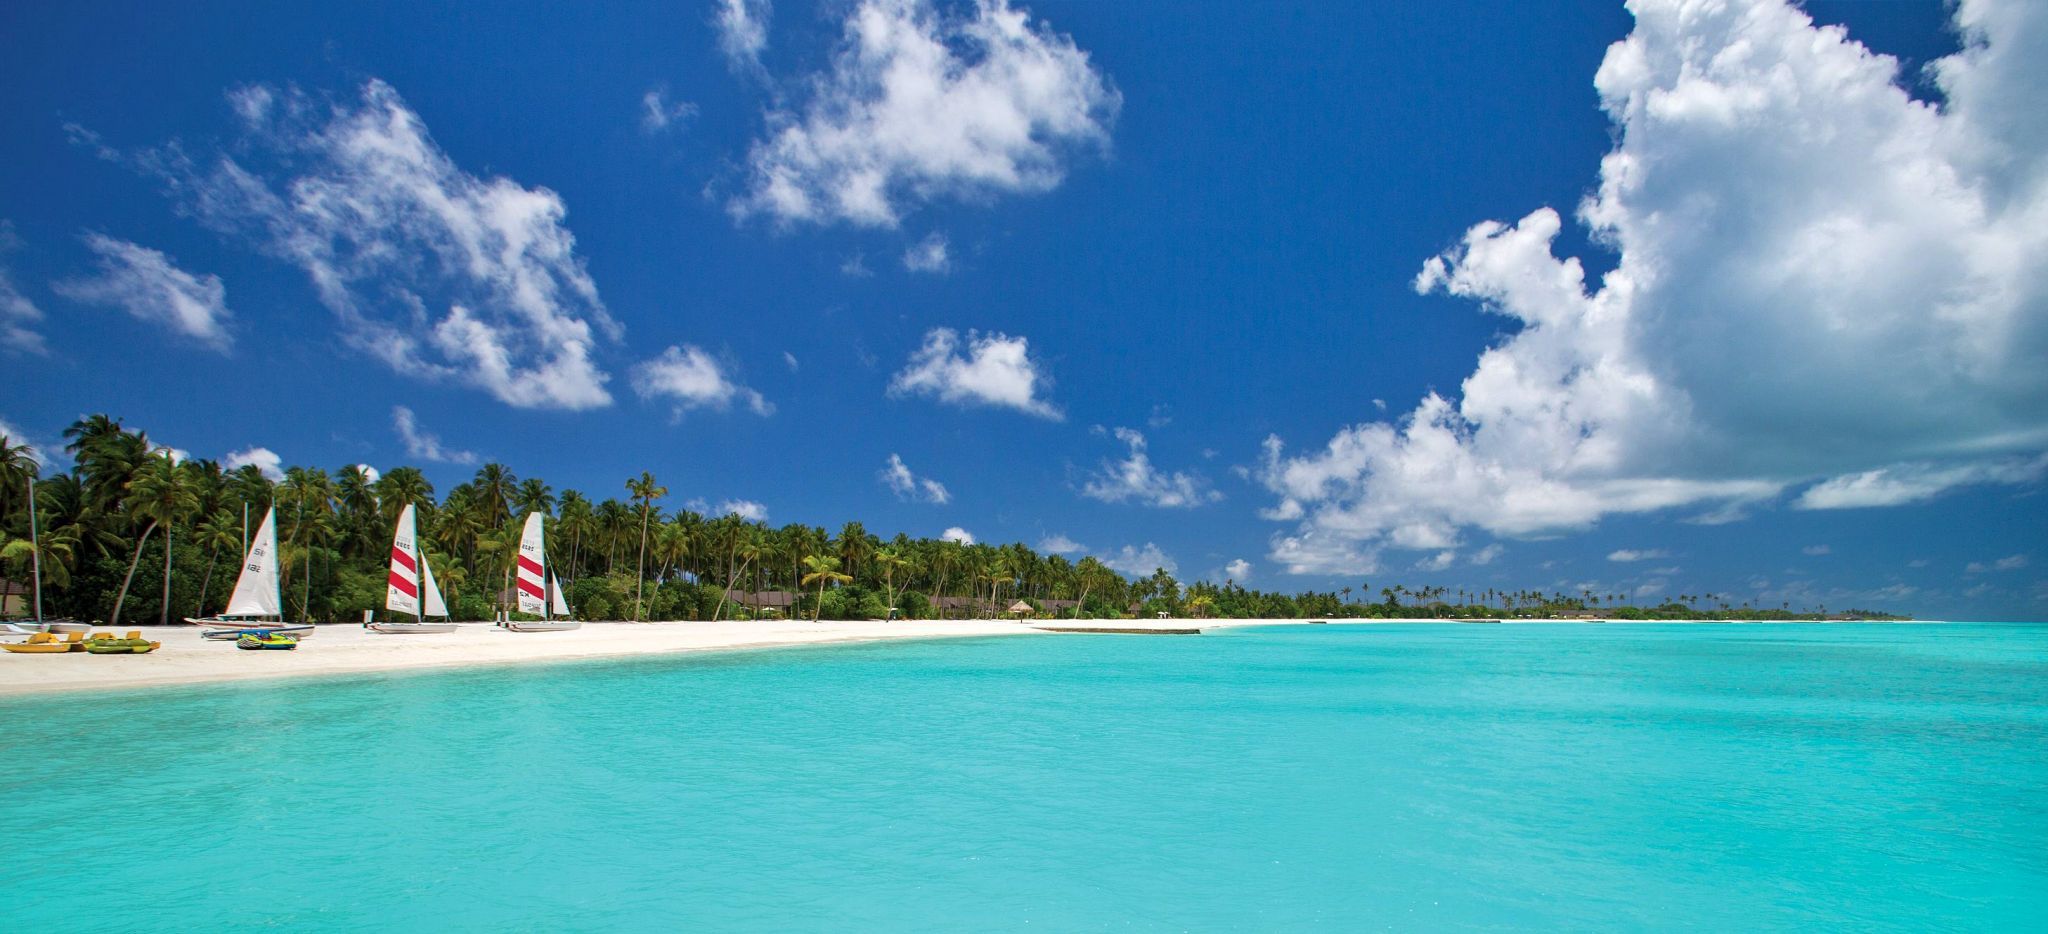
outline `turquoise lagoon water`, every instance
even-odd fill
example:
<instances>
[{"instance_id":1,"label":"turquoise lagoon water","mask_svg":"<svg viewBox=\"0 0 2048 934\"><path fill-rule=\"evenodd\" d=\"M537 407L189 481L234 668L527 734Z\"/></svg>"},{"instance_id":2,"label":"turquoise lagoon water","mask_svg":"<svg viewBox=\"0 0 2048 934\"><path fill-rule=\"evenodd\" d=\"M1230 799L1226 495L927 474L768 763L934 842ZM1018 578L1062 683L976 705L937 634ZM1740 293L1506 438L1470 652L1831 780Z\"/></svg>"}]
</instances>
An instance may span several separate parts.
<instances>
[{"instance_id":1,"label":"turquoise lagoon water","mask_svg":"<svg viewBox=\"0 0 2048 934\"><path fill-rule=\"evenodd\" d=\"M9 930L398 929L920 930L1642 928L2034 929L2048 925L2048 627L2015 625L1282 626L1181 638L1101 636L956 640L22 700L0 703L0 925Z\"/></svg>"}]
</instances>

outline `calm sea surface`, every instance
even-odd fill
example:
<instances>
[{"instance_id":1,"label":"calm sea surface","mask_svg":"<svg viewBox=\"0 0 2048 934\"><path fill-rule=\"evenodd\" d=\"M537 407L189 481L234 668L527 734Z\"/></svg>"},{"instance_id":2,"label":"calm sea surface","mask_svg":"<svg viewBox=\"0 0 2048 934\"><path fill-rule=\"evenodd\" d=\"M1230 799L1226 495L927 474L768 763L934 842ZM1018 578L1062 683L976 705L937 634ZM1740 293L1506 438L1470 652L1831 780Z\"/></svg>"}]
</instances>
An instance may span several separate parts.
<instances>
[{"instance_id":1,"label":"calm sea surface","mask_svg":"<svg viewBox=\"0 0 2048 934\"><path fill-rule=\"evenodd\" d=\"M2048 626L1951 625L1389 626L1281 627L1170 637L997 638L21 700L0 703L0 927L9 930L376 929L933 930L1592 928L2048 929Z\"/></svg>"}]
</instances>

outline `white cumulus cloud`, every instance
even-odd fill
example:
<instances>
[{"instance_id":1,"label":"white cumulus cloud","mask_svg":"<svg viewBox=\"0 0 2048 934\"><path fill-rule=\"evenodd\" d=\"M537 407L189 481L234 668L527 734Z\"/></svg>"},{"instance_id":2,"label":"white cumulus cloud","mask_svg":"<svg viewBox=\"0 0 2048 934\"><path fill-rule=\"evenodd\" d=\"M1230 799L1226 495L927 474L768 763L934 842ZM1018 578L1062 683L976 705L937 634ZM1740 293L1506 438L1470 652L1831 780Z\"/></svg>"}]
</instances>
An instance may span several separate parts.
<instances>
[{"instance_id":1,"label":"white cumulus cloud","mask_svg":"<svg viewBox=\"0 0 2048 934\"><path fill-rule=\"evenodd\" d=\"M982 201L994 194L1043 192L1060 184L1070 150L1104 149L1121 100L1074 42L1003 0L983 0L959 13L940 12L929 0L862 0L849 11L829 69L801 84L800 103L780 104L766 114L767 132L748 152L746 191L730 203L736 217L766 215L780 222L845 223L893 228L905 210L943 196Z\"/></svg>"},{"instance_id":2,"label":"white cumulus cloud","mask_svg":"<svg viewBox=\"0 0 2048 934\"><path fill-rule=\"evenodd\" d=\"M964 356L961 336L956 330L941 327L928 331L920 348L912 354L905 368L893 377L888 391L892 396L927 395L952 404L965 405L977 404L1009 408L1056 421L1063 419L1062 413L1039 394L1050 382L1029 354L1028 339L997 333L984 334L971 330L966 333Z\"/></svg>"},{"instance_id":3,"label":"white cumulus cloud","mask_svg":"<svg viewBox=\"0 0 2048 934\"><path fill-rule=\"evenodd\" d=\"M1038 545L1038 550L1051 554L1071 554L1083 552L1087 550L1085 546L1073 540L1063 533L1056 533L1043 538Z\"/></svg>"},{"instance_id":4,"label":"white cumulus cloud","mask_svg":"<svg viewBox=\"0 0 2048 934\"><path fill-rule=\"evenodd\" d=\"M78 302L116 307L138 319L160 325L223 353L231 348L233 340L225 326L232 315L226 305L224 284L216 275L195 275L181 269L163 252L95 233L83 237L86 246L97 256L98 271L95 275L52 283L52 291Z\"/></svg>"},{"instance_id":5,"label":"white cumulus cloud","mask_svg":"<svg viewBox=\"0 0 2048 934\"><path fill-rule=\"evenodd\" d=\"M394 429L399 436L409 456L430 462L459 464L465 465L478 463L479 457L474 452L447 447L438 436L419 426L414 412L406 406L395 406L392 413Z\"/></svg>"},{"instance_id":6,"label":"white cumulus cloud","mask_svg":"<svg viewBox=\"0 0 2048 934\"><path fill-rule=\"evenodd\" d=\"M367 483L374 484L381 478L381 472L376 468L371 465L364 463L354 464L354 469L361 474Z\"/></svg>"},{"instance_id":7,"label":"white cumulus cloud","mask_svg":"<svg viewBox=\"0 0 2048 934\"><path fill-rule=\"evenodd\" d=\"M764 416L773 414L774 406L759 392L736 382L720 362L701 349L690 344L668 347L661 355L638 364L633 371L633 387L642 398L664 400L672 403L674 416L678 418L686 411L701 408L724 411L738 401L754 414Z\"/></svg>"},{"instance_id":8,"label":"white cumulus cloud","mask_svg":"<svg viewBox=\"0 0 2048 934\"><path fill-rule=\"evenodd\" d=\"M1081 488L1082 495L1109 503L1133 502L1142 505L1164 508L1187 508L1222 499L1222 493L1209 488L1207 482L1199 474L1160 470L1151 462L1143 434L1133 429L1118 426L1112 434L1128 446L1128 456L1121 461L1105 461L1098 470L1087 478Z\"/></svg>"},{"instance_id":9,"label":"white cumulus cloud","mask_svg":"<svg viewBox=\"0 0 2048 934\"><path fill-rule=\"evenodd\" d=\"M750 521L765 522L768 516L767 507L756 501L741 499L727 499L712 507L711 514L719 516L736 516Z\"/></svg>"},{"instance_id":10,"label":"white cumulus cloud","mask_svg":"<svg viewBox=\"0 0 2048 934\"><path fill-rule=\"evenodd\" d=\"M1607 561L1625 563L1665 558L1670 555L1667 551L1660 549L1621 549L1611 552L1607 557Z\"/></svg>"},{"instance_id":11,"label":"white cumulus cloud","mask_svg":"<svg viewBox=\"0 0 2048 934\"><path fill-rule=\"evenodd\" d=\"M885 484L901 499L936 504L944 504L950 502L950 493L943 484L928 477L918 477L907 467L898 454L892 453L879 475Z\"/></svg>"},{"instance_id":12,"label":"white cumulus cloud","mask_svg":"<svg viewBox=\"0 0 2048 934\"><path fill-rule=\"evenodd\" d=\"M943 540L955 542L964 545L973 545L976 540L974 536L962 527L954 526L946 529L939 537Z\"/></svg>"},{"instance_id":13,"label":"white cumulus cloud","mask_svg":"<svg viewBox=\"0 0 2048 934\"><path fill-rule=\"evenodd\" d=\"M1320 450L1288 457L1272 438L1261 477L1280 500L1267 514L1300 522L1274 539L1274 557L1298 571L1334 572L1368 566L1382 547L1448 548L1467 527L1515 537L1586 528L1608 514L1704 507L1700 521L1731 521L1790 487L1819 482L1800 505L1823 508L1921 499L1958 482L2012 482L2018 474L1989 466L2039 454L2048 439L2048 264L2048 110L2038 106L2041 62L2048 61L2048 18L2027 2L1963 0L1954 12L1968 47L1931 68L1944 104L1915 102L1898 84L1898 64L1785 4L1639 0L1632 34L1610 47L1593 83L1617 132L1593 192L1577 211L1597 241L1619 252L1617 269L1590 285L1579 260L1552 252L1563 219L1545 207L1512 224L1481 222L1416 276L1416 288L1470 299L1518 325L1485 353L1453 399L1431 394L1403 419L1347 427Z\"/></svg>"},{"instance_id":14,"label":"white cumulus cloud","mask_svg":"<svg viewBox=\"0 0 2048 934\"><path fill-rule=\"evenodd\" d=\"M108 151L88 130L69 128L105 156L130 162L160 179L182 212L302 269L352 345L409 376L466 382L515 407L586 409L609 405L608 376L593 358L600 336L616 341L621 329L609 314L564 222L568 210L559 195L545 188L527 188L505 177L482 178L458 167L430 136L424 122L387 83L372 79L355 102L320 103L294 88L246 87L229 94L242 125L242 138L213 155L196 158L175 142L130 158Z\"/></svg>"},{"instance_id":15,"label":"white cumulus cloud","mask_svg":"<svg viewBox=\"0 0 2048 934\"><path fill-rule=\"evenodd\" d=\"M242 450L231 452L224 457L223 466L226 470L235 470L244 466L255 465L263 476L277 483L284 479L281 456L266 447L252 446Z\"/></svg>"},{"instance_id":16,"label":"white cumulus cloud","mask_svg":"<svg viewBox=\"0 0 2048 934\"><path fill-rule=\"evenodd\" d=\"M1233 560L1224 566L1223 571L1227 579L1241 585L1247 582L1252 574L1253 566L1249 561L1240 558Z\"/></svg>"}]
</instances>

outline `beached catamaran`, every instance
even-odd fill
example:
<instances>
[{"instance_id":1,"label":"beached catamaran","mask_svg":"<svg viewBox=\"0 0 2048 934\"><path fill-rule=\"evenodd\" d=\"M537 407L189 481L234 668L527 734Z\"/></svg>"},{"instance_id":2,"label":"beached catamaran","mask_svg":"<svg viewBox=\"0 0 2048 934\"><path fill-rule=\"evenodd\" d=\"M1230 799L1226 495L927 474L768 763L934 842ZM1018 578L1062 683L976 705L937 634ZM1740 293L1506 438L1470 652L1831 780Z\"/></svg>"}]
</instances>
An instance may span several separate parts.
<instances>
[{"instance_id":1,"label":"beached catamaran","mask_svg":"<svg viewBox=\"0 0 2048 934\"><path fill-rule=\"evenodd\" d=\"M534 511L527 517L520 546L515 573L518 610L522 613L540 615L543 619L536 621L507 620L504 625L512 631L525 632L570 630L580 628L580 622L567 618L568 609L555 585L552 574L547 571L543 515Z\"/></svg>"},{"instance_id":2,"label":"beached catamaran","mask_svg":"<svg viewBox=\"0 0 2048 934\"><path fill-rule=\"evenodd\" d=\"M417 618L411 622L392 621L366 623L372 631L389 634L445 633L455 631L455 624L446 620L449 614L432 575L431 567L418 543L414 504L407 503L401 512L395 526L388 577L386 608L395 612L409 614ZM428 622L428 616L439 616L445 621L437 623Z\"/></svg>"},{"instance_id":3,"label":"beached catamaran","mask_svg":"<svg viewBox=\"0 0 2048 934\"><path fill-rule=\"evenodd\" d=\"M185 618L186 623L219 627L203 635L210 639L235 639L246 630L258 629L271 630L303 638L312 634L314 627L306 624L291 625L282 622L282 603L278 563L279 557L275 526L275 510L268 509L248 552L227 606L217 617ZM266 621L265 617L275 617L279 622Z\"/></svg>"}]
</instances>

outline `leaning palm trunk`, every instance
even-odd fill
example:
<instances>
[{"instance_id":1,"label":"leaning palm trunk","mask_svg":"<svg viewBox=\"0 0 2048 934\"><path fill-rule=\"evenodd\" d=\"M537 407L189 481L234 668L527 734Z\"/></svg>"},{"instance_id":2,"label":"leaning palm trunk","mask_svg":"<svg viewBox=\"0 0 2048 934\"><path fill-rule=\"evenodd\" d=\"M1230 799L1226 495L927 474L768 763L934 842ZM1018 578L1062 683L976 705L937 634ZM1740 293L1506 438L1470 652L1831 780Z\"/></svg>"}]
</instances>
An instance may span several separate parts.
<instances>
[{"instance_id":1,"label":"leaning palm trunk","mask_svg":"<svg viewBox=\"0 0 2048 934\"><path fill-rule=\"evenodd\" d=\"M160 612L160 625L169 626L171 591L171 579L173 552L172 527L166 526L164 571Z\"/></svg>"},{"instance_id":2,"label":"leaning palm trunk","mask_svg":"<svg viewBox=\"0 0 2048 934\"><path fill-rule=\"evenodd\" d=\"M205 606L210 587L210 578L217 560L218 548L210 553L206 571L203 579L201 591L196 609L196 615L202 617L206 615Z\"/></svg>"},{"instance_id":3,"label":"leaning palm trunk","mask_svg":"<svg viewBox=\"0 0 2048 934\"><path fill-rule=\"evenodd\" d=\"M649 504L643 502L643 524L640 540L639 558L636 567L636 596L635 611L636 615L644 619L645 614L643 601L644 591L644 573L647 539L647 531L649 515Z\"/></svg>"},{"instance_id":4,"label":"leaning palm trunk","mask_svg":"<svg viewBox=\"0 0 2048 934\"><path fill-rule=\"evenodd\" d=\"M158 527L154 519L138 540L135 552L125 576L110 616L109 626L118 626L123 605L148 537Z\"/></svg>"}]
</instances>

